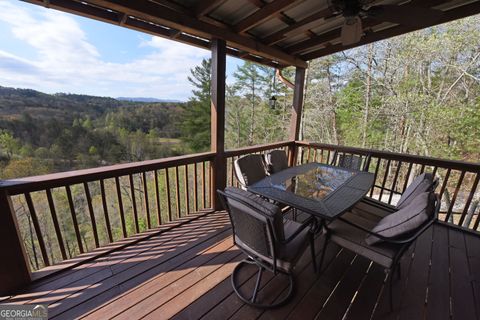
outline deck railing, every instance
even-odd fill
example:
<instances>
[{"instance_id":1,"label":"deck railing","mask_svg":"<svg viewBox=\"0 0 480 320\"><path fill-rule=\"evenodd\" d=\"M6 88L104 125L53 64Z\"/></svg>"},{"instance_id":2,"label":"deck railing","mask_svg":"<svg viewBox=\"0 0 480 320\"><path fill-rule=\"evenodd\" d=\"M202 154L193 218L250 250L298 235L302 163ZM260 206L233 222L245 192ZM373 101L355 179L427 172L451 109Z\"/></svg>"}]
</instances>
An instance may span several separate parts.
<instances>
[{"instance_id":1,"label":"deck railing","mask_svg":"<svg viewBox=\"0 0 480 320\"><path fill-rule=\"evenodd\" d=\"M159 226L166 222L174 221L191 213L211 208L210 201L210 166L214 153L199 154L117 165L10 180L1 182L0 189L6 192L10 198L30 267L33 271L75 257L78 255Z\"/></svg>"},{"instance_id":2,"label":"deck railing","mask_svg":"<svg viewBox=\"0 0 480 320\"><path fill-rule=\"evenodd\" d=\"M480 190L477 190L480 177L480 164L474 163L447 160L421 156L374 150L298 141L296 145L297 164L313 161L325 163L332 163L335 151L339 154L346 154L363 156L370 155L368 170L375 174L375 184L368 195L373 198L389 204L395 204L408 185L415 176L424 172L430 172L439 179L439 186L437 190L441 196L442 202L441 213L438 218L445 222L470 230L479 231L480 217L479 213L480 205Z\"/></svg>"},{"instance_id":3,"label":"deck railing","mask_svg":"<svg viewBox=\"0 0 480 320\"><path fill-rule=\"evenodd\" d=\"M8 231L0 235L0 241L7 241L16 238L4 255L19 260L10 264L9 270L17 271L16 266L23 262L25 269L17 272L24 275L26 269L35 270L92 252L92 256L102 248L123 239L156 229L163 224L187 217L190 213L208 210L212 210L212 167L216 154L212 152L125 164L4 181L0 181L0 205L3 228ZM227 186L238 186L233 167L234 160L246 154L263 153L276 149L284 149L288 154L291 165L314 161L331 164L334 153L361 155L370 155L369 171L375 174L375 184L367 196L394 205L414 176L424 172L431 172L440 179L439 192L443 197L441 220L474 231L479 231L480 218L479 211L480 194L477 190L480 174L480 164L445 160L404 154L299 141L287 141L225 151L226 171L222 174ZM18 253L23 251L24 256L20 258Z\"/></svg>"}]
</instances>

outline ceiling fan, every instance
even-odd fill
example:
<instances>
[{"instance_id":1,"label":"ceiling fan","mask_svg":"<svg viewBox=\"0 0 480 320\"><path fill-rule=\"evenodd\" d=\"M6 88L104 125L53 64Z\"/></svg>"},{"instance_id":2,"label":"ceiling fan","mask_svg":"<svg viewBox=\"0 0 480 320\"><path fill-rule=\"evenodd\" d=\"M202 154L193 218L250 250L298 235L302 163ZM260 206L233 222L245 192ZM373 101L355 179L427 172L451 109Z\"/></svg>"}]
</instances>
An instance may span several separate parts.
<instances>
[{"instance_id":1,"label":"ceiling fan","mask_svg":"<svg viewBox=\"0 0 480 320\"><path fill-rule=\"evenodd\" d=\"M353 44L359 42L363 34L362 19L369 18L385 22L390 22L403 25L418 27L426 25L432 24L442 16L443 12L440 10L422 7L414 4L390 5L392 4L376 5L371 5L374 0L329 0L329 7L334 15L343 15L344 21L341 32L341 41L344 46Z\"/></svg>"}]
</instances>

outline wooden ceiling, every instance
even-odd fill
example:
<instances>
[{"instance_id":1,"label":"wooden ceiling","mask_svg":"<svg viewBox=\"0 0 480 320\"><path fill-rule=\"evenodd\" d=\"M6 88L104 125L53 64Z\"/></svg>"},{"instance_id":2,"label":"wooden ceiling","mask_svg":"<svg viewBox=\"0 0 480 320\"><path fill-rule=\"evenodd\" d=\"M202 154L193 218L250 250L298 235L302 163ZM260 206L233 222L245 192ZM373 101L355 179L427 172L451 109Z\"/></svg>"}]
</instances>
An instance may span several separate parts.
<instances>
[{"instance_id":1,"label":"wooden ceiling","mask_svg":"<svg viewBox=\"0 0 480 320\"><path fill-rule=\"evenodd\" d=\"M367 18L363 19L363 28L364 34L360 42L349 46L342 46L340 36L343 19L342 15L333 15L327 0L99 0L24 0L31 3L87 17L181 42L208 49L212 38L224 39L227 43L229 55L280 68L291 65L301 67L307 67L306 61L354 47L431 26L426 25L409 26L383 22ZM444 15L433 24L438 24L480 13L480 0L386 0L372 2L372 4L410 4L442 10Z\"/></svg>"}]
</instances>

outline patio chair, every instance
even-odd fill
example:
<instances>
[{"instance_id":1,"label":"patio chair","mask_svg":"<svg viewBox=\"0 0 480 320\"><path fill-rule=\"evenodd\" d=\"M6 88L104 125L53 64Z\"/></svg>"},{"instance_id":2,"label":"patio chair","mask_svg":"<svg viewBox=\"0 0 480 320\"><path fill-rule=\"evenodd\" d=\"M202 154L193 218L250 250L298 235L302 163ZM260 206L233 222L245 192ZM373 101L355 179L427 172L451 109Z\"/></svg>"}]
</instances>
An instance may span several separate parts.
<instances>
[{"instance_id":1,"label":"patio chair","mask_svg":"<svg viewBox=\"0 0 480 320\"><path fill-rule=\"evenodd\" d=\"M288 159L286 154L285 151L281 150L274 150L270 152L265 154L265 162L267 167L267 171L271 174L273 174L279 172L288 168Z\"/></svg>"},{"instance_id":2,"label":"patio chair","mask_svg":"<svg viewBox=\"0 0 480 320\"><path fill-rule=\"evenodd\" d=\"M370 164L370 154L365 155L367 156L348 154L342 153L341 155L338 151L334 151L333 158L331 164L332 165L344 168L355 170L363 171L367 172Z\"/></svg>"},{"instance_id":3,"label":"patio chair","mask_svg":"<svg viewBox=\"0 0 480 320\"><path fill-rule=\"evenodd\" d=\"M320 263L320 271L323 262L324 254L327 244L331 241L359 255L363 256L384 267L388 273L390 285L390 309L393 310L393 296L392 289L394 272L400 278L401 272L399 262L402 256L412 243L425 231L432 225L437 218L440 207L440 198L432 191L428 191L416 195L411 201L400 209L383 217L363 216L350 212L348 212L338 219L323 227L326 237Z\"/></svg>"},{"instance_id":4,"label":"patio chair","mask_svg":"<svg viewBox=\"0 0 480 320\"><path fill-rule=\"evenodd\" d=\"M272 308L282 305L292 296L294 283L292 270L310 243L313 266L316 273L314 239L311 229L312 218L302 224L289 220L284 220L279 207L247 191L238 188L228 187L224 192L217 190L229 215L232 227L234 244L248 256L236 266L231 276L232 287L240 299L249 305L261 308ZM257 301L257 296L260 286L262 274L264 270L272 272L276 275L280 273L288 276L289 286L287 292L274 303L269 303ZM242 268L250 264L258 267L255 285L252 294L248 297L239 290L240 282L236 280Z\"/></svg>"},{"instance_id":5,"label":"patio chair","mask_svg":"<svg viewBox=\"0 0 480 320\"><path fill-rule=\"evenodd\" d=\"M246 190L248 186L266 177L267 175L264 161L262 155L256 154L251 154L239 158L234 161L234 169L236 177L240 184L242 188Z\"/></svg>"}]
</instances>

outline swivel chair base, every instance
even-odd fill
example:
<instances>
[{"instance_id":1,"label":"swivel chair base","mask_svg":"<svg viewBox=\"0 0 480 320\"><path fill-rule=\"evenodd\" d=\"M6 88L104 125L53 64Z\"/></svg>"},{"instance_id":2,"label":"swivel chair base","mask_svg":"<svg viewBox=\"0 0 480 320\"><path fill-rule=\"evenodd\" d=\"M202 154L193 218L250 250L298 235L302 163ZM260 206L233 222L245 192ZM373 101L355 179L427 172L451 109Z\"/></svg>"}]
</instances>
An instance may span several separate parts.
<instances>
[{"instance_id":1,"label":"swivel chair base","mask_svg":"<svg viewBox=\"0 0 480 320\"><path fill-rule=\"evenodd\" d=\"M253 259L249 257L241 261L234 269L231 275L231 280L232 286L235 292L240 299L247 304L254 307L266 309L278 307L286 303L291 297L293 293L294 283L293 275L290 273L286 273L281 271L277 271L289 277L289 286L286 294L282 294L282 296L277 298L275 302L271 303L266 303L257 301L257 296L259 289L262 275L265 268L257 264ZM245 297L245 295L240 292L239 288L240 285L237 281L238 274L243 267L248 264L258 266L258 270L255 285L253 292L250 298Z\"/></svg>"}]
</instances>

